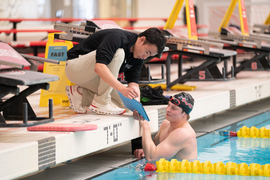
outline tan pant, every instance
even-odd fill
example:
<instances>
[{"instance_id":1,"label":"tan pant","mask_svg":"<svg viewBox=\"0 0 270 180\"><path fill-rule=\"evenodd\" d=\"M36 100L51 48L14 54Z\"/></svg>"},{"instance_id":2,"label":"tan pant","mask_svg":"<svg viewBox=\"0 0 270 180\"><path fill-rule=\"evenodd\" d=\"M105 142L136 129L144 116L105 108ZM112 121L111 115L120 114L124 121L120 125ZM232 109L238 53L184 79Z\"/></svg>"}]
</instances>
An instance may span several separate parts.
<instances>
[{"instance_id":1,"label":"tan pant","mask_svg":"<svg viewBox=\"0 0 270 180\"><path fill-rule=\"evenodd\" d=\"M106 104L111 101L120 107L124 108L125 107L118 94L118 92L101 79L98 75L94 70L96 61L96 50L89 53L84 55L83 55L78 58L71 60L67 61L65 71L67 78L73 83L83 88L82 101L82 106L90 106L93 99L97 102L101 104ZM123 62L125 57L125 53L123 49L118 49L115 54L111 62L107 66L115 78L118 78L119 70Z\"/></svg>"}]
</instances>

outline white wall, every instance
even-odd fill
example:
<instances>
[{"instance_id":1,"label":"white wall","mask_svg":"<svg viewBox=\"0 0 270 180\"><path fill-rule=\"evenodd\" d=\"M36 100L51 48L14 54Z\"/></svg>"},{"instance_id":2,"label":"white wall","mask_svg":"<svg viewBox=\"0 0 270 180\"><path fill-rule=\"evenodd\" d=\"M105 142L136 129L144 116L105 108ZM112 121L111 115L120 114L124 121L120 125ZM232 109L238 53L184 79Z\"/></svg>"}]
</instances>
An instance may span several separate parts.
<instances>
[{"instance_id":1,"label":"white wall","mask_svg":"<svg viewBox=\"0 0 270 180\"><path fill-rule=\"evenodd\" d=\"M177 0L165 0L167 1L161 0L138 0L138 13L137 11L138 18L169 18L171 12L173 8L176 1ZM165 22L161 20L159 21L154 20L150 21L139 21L139 22L134 25L136 26L164 26L165 24ZM183 6L178 16L182 20L178 20L175 25L183 25L183 19L182 21L183 15L183 11L184 3Z\"/></svg>"},{"instance_id":2,"label":"white wall","mask_svg":"<svg viewBox=\"0 0 270 180\"><path fill-rule=\"evenodd\" d=\"M229 7L231 0L225 0L221 1L213 0L199 0L196 4L198 8L198 19L200 24L206 24L210 25L210 31L217 31L220 25L228 7ZM255 24L253 23L259 24L264 22L270 11L270 1L268 0L245 0L245 5L247 17L248 24L250 32L252 31L251 27ZM237 4L231 18L229 23L231 23L240 26L239 14L238 9L238 2Z\"/></svg>"},{"instance_id":3,"label":"white wall","mask_svg":"<svg viewBox=\"0 0 270 180\"><path fill-rule=\"evenodd\" d=\"M15 0L14 1L8 0L1 0L0 7L0 17L3 18L37 18L38 13L37 12L37 5L36 0L19 0L21 1ZM4 21L0 21L1 24L8 24L9 22ZM28 1L32 1L28 4L28 3L25 2ZM26 6L26 3L27 5L29 6ZM24 12L27 11L27 13Z\"/></svg>"},{"instance_id":4,"label":"white wall","mask_svg":"<svg viewBox=\"0 0 270 180\"><path fill-rule=\"evenodd\" d=\"M0 7L0 18L50 18L50 10L51 4L53 5L56 0L1 0ZM216 0L195 0L193 1L197 8L198 24L203 24L210 25L211 30L216 31L221 23L221 21L231 1L232 0L226 0L222 1ZM138 18L169 18L171 12L177 0L137 0L137 11L136 13ZM245 0L248 21L250 30L254 23L258 24L263 23L269 13L270 5L270 0ZM73 2L75 10L73 17L76 18L83 18L84 14L89 19L91 15L89 12L93 11L93 7L98 6L97 1L101 7L105 7L105 11L108 11L105 6L109 4L110 0L67 0L63 2ZM134 24L137 27L164 26L165 22L162 20L151 20L145 21L140 21ZM239 23L238 12L238 4L231 20L235 24ZM183 25L183 8L185 5L185 1L178 17L179 19L175 25ZM19 23L19 25L26 24L45 24L50 22L41 22L30 21ZM0 25L7 25L7 28L11 28L12 24L7 21L0 21ZM80 2L89 2L87 3L81 3L90 7L86 9L78 8ZM101 14L104 14L103 10L95 8L97 9L92 15L96 17L99 10ZM95 4L94 6L90 4Z\"/></svg>"}]
</instances>

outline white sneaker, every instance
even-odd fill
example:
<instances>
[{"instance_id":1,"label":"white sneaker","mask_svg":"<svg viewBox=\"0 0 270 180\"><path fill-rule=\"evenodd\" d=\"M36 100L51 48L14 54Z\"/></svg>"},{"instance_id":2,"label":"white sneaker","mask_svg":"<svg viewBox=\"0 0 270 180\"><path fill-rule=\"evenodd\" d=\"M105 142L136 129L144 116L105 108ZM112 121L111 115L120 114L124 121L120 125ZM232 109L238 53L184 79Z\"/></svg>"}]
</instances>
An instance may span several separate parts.
<instances>
[{"instance_id":1,"label":"white sneaker","mask_svg":"<svg viewBox=\"0 0 270 180\"><path fill-rule=\"evenodd\" d=\"M111 102L105 105L100 104L93 100L91 105L90 105L89 109L94 112L100 114L116 114L120 115L126 112L125 109L120 108L113 103Z\"/></svg>"},{"instance_id":2,"label":"white sneaker","mask_svg":"<svg viewBox=\"0 0 270 180\"><path fill-rule=\"evenodd\" d=\"M71 86L66 86L66 92L70 102L70 106L72 109L74 111L79 114L82 114L87 113L87 109L83 108L82 105L82 93L78 91L79 86L75 85Z\"/></svg>"}]
</instances>

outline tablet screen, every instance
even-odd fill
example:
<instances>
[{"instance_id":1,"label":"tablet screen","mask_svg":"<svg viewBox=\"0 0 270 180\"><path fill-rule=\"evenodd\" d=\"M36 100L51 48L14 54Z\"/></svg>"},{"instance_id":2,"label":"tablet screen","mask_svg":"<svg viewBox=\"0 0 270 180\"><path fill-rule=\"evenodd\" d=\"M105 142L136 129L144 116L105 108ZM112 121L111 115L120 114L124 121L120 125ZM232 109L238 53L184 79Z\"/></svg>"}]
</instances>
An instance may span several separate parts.
<instances>
[{"instance_id":1,"label":"tablet screen","mask_svg":"<svg viewBox=\"0 0 270 180\"><path fill-rule=\"evenodd\" d=\"M150 120L142 104L141 103L134 99L130 99L124 96L123 94L118 91L119 95L121 98L123 102L126 107L127 108L133 112L135 108L137 110L140 115L142 115L145 120L150 121Z\"/></svg>"}]
</instances>

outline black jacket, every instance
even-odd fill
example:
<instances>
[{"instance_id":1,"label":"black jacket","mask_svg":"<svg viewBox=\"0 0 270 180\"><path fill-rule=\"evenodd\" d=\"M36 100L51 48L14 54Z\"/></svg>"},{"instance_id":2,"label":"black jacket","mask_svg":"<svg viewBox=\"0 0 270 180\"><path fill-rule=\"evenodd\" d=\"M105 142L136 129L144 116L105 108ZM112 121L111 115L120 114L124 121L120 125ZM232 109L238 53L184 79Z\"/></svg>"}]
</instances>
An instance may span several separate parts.
<instances>
[{"instance_id":1,"label":"black jacket","mask_svg":"<svg viewBox=\"0 0 270 180\"><path fill-rule=\"evenodd\" d=\"M140 78L140 72L143 65L143 59L137 59L133 57L133 53L130 52L130 48L134 45L138 37L138 35L134 33L129 32L119 29L106 29L97 32L91 35L82 42L72 48L67 52L68 60L72 59L77 58L81 55L83 55L95 50L97 50L96 57L96 63L102 63L108 65L111 61L115 53L118 48L123 48L125 52L125 59L120 69L119 73L124 72L125 74L125 78L128 83L133 82L138 82Z\"/></svg>"}]
</instances>

